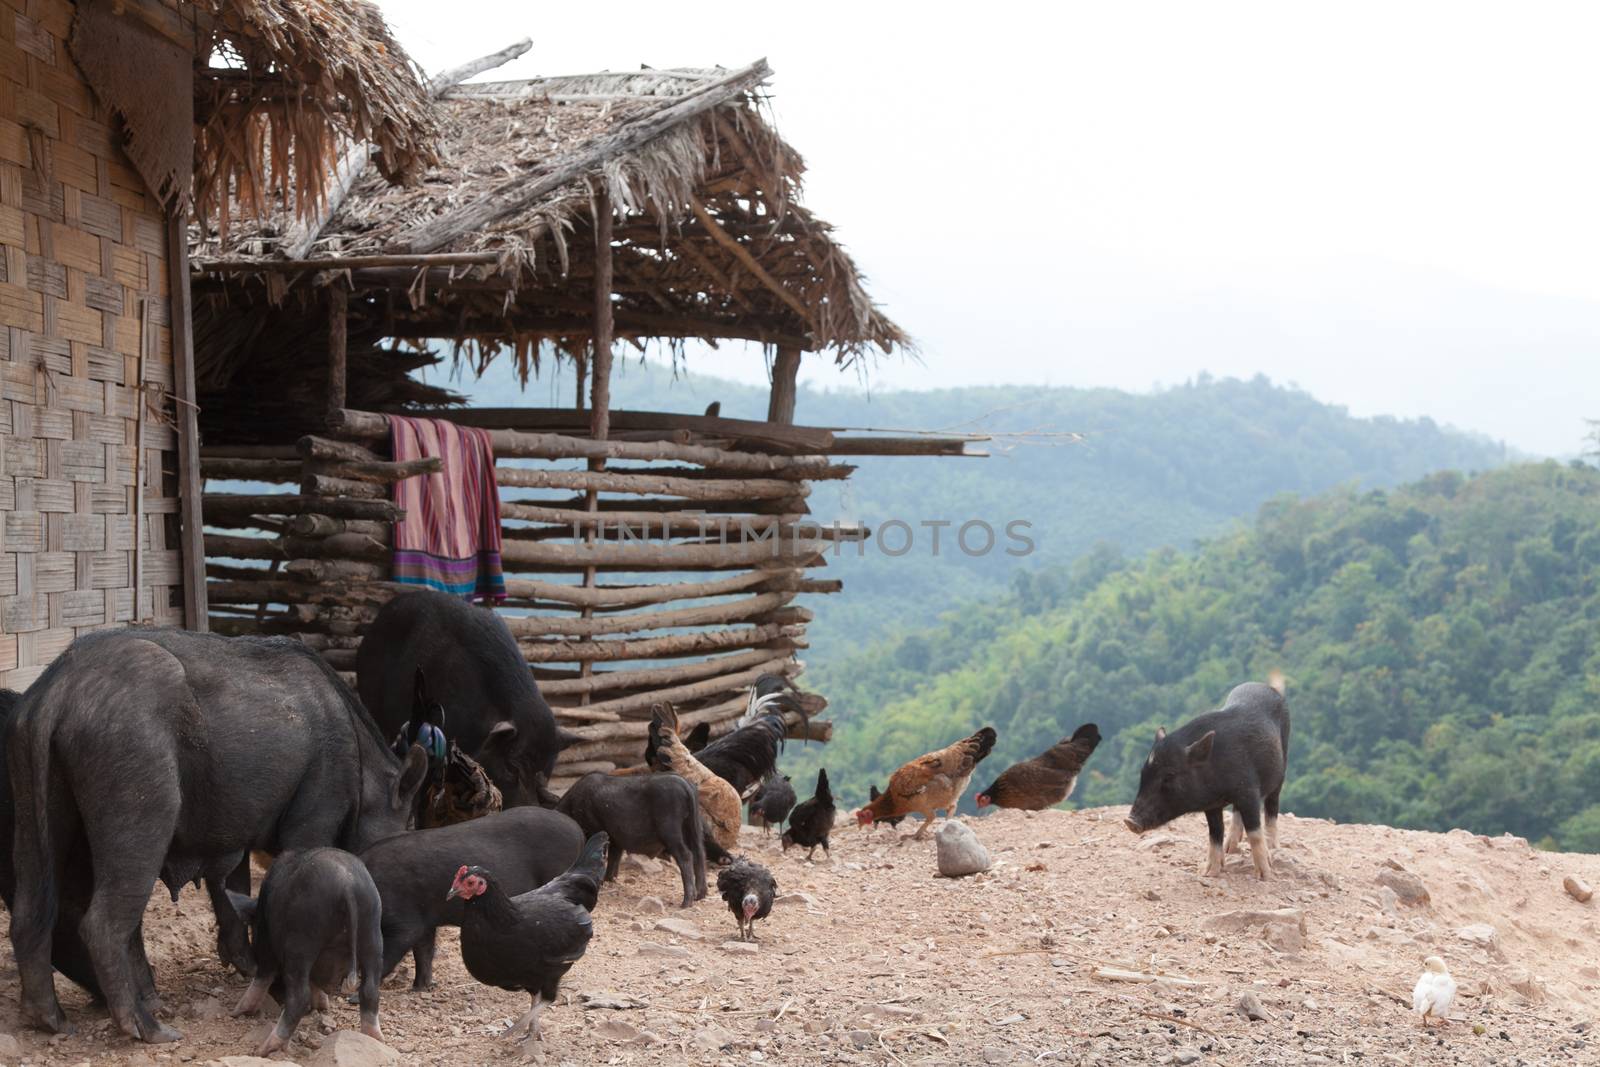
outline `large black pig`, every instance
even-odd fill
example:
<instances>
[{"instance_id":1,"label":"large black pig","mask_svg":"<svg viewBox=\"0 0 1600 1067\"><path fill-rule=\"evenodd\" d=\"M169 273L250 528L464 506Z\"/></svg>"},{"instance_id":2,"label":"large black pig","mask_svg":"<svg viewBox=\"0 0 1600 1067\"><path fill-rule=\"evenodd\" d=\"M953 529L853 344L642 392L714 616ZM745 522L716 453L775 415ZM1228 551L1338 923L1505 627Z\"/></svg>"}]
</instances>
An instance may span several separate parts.
<instances>
[{"instance_id":1,"label":"large black pig","mask_svg":"<svg viewBox=\"0 0 1600 1067\"><path fill-rule=\"evenodd\" d=\"M416 671L425 673L430 694L444 706L444 733L483 766L508 808L539 803L536 776L550 777L560 749L571 739L557 728L552 710L537 689L530 670L506 624L496 613L440 591L422 590L398 595L382 607L364 638L357 654L358 692L387 736L394 736L412 717Z\"/></svg>"},{"instance_id":2,"label":"large black pig","mask_svg":"<svg viewBox=\"0 0 1600 1067\"><path fill-rule=\"evenodd\" d=\"M10 931L22 983L22 1011L31 1022L59 1032L68 1026L51 982L52 939L64 905L88 901L78 927L112 1017L123 1032L147 1041L172 1041L181 1035L156 1019L141 934L143 912L157 877L176 887L203 873L219 882L251 848L274 852L331 844L353 851L401 830L426 767L425 753L414 748L403 763L392 753L357 699L318 656L293 641L139 629L90 634L75 641L19 700L9 728L6 754L16 806L16 895ZM73 881L85 855L92 867L92 893Z\"/></svg>"},{"instance_id":3,"label":"large black pig","mask_svg":"<svg viewBox=\"0 0 1600 1067\"><path fill-rule=\"evenodd\" d=\"M576 822L566 815L540 807L523 806L452 825L403 834L376 843L360 855L382 897L383 975L390 973L409 950L416 960L413 989L430 989L437 927L461 925L464 902L446 898L459 866L494 863L498 881L510 896L529 891L565 872L578 857L586 838Z\"/></svg>"},{"instance_id":4,"label":"large black pig","mask_svg":"<svg viewBox=\"0 0 1600 1067\"><path fill-rule=\"evenodd\" d=\"M1262 880L1272 877L1270 849L1276 847L1280 791L1284 781L1290 730L1290 715L1281 691L1261 683L1245 683L1230 691L1222 709L1201 715L1170 734L1158 728L1154 745L1141 771L1140 789L1124 825L1139 835L1185 814L1202 810L1207 817L1210 844L1204 876L1221 876L1224 850L1223 812L1230 804L1235 810L1234 839L1236 843L1240 825L1249 838L1254 865Z\"/></svg>"}]
</instances>

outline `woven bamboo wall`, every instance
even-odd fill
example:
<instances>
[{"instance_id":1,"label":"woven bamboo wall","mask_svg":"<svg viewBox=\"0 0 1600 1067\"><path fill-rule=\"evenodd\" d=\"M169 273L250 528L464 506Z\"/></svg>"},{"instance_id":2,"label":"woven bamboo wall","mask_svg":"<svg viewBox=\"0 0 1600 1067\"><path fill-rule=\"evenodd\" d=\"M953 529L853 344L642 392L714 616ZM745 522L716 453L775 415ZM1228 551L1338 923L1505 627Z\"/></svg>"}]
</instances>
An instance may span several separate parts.
<instances>
[{"instance_id":1,"label":"woven bamboo wall","mask_svg":"<svg viewBox=\"0 0 1600 1067\"><path fill-rule=\"evenodd\" d=\"M181 623L180 570L177 536L176 438L172 426L173 363L165 216L118 146L115 122L94 97L66 50L74 8L68 0L0 0L0 443L0 515L0 686L22 689L81 632L143 619L160 624ZM146 397L142 463L138 463L141 365ZM141 568L146 591L135 601L135 573ZM135 466L143 473L142 522ZM136 551L136 526L144 528L144 551Z\"/></svg>"}]
</instances>

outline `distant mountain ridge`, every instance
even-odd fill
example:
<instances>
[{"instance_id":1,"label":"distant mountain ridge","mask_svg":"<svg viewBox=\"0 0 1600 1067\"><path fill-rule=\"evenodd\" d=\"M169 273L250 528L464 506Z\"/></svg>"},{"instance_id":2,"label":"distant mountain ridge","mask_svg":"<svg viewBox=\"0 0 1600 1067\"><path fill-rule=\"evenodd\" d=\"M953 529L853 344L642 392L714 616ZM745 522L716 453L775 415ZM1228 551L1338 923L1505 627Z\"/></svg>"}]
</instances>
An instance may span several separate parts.
<instances>
[{"instance_id":1,"label":"distant mountain ridge","mask_svg":"<svg viewBox=\"0 0 1600 1067\"><path fill-rule=\"evenodd\" d=\"M817 599L818 619L810 631L812 664L826 664L839 653L906 628L921 628L966 601L1002 594L1016 569L1072 563L1101 544L1131 556L1164 545L1186 548L1253 515L1262 502L1280 493L1311 494L1344 484L1370 489L1399 485L1440 469L1475 471L1501 466L1511 458L1503 444L1420 420L1362 419L1265 378L1215 380L1203 375L1188 384L1143 395L1107 389L1006 386L874 392L848 388L799 390L796 421L809 424L896 429L1028 430L1077 431L1087 435L1080 445L1043 440L996 447L990 459L862 457L854 478L814 484L811 505L814 518L858 520L876 528L898 518L916 537L911 550L894 558L869 547L862 557L847 547L829 562L828 575L845 579L844 594ZM636 359L620 361L613 377L614 406L699 414L715 400L726 417L765 418L768 391ZM481 405L569 404L574 391L569 366L521 390L507 375L456 384ZM986 522L999 533L995 550L974 558L952 546L958 526L973 519ZM1024 521L1036 549L1022 559L1005 554L1004 525ZM932 556L931 523L943 522L940 555Z\"/></svg>"}]
</instances>

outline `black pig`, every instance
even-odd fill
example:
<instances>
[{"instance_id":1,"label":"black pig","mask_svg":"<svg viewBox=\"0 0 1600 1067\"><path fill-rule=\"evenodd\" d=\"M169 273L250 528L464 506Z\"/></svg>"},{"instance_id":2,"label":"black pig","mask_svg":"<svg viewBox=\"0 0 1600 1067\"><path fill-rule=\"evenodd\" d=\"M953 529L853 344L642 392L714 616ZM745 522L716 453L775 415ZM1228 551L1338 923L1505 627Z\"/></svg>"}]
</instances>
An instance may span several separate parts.
<instances>
[{"instance_id":1,"label":"black pig","mask_svg":"<svg viewBox=\"0 0 1600 1067\"><path fill-rule=\"evenodd\" d=\"M286 1046L312 1002L325 1007L328 994L336 994L359 976L360 1031L377 1040L383 1040L379 1024L379 988L383 950L380 896L368 871L356 856L335 848L318 848L277 856L254 902L234 898L241 912L251 916L256 976L233 1011L235 1015L255 1013L269 990L283 1007L276 1025L265 1037L256 1055L266 1057Z\"/></svg>"},{"instance_id":2,"label":"black pig","mask_svg":"<svg viewBox=\"0 0 1600 1067\"><path fill-rule=\"evenodd\" d=\"M1284 781L1291 720L1282 692L1262 683L1245 683L1230 692L1222 709L1199 716L1169 735L1161 728L1141 773L1140 789L1124 825L1139 835L1189 812L1204 811L1207 817L1210 845L1204 876L1221 876L1224 850L1223 811L1231 804L1235 810L1234 842L1241 824L1249 838L1255 867L1262 880L1272 877L1270 849L1275 847L1280 792Z\"/></svg>"},{"instance_id":3,"label":"black pig","mask_svg":"<svg viewBox=\"0 0 1600 1067\"><path fill-rule=\"evenodd\" d=\"M392 737L412 720L418 670L425 673L430 695L442 704L446 735L480 763L502 795L505 808L537 804L536 777L551 775L559 750L573 738L560 730L505 622L494 612L439 591L425 590L398 595L380 609L357 652L358 692L387 737Z\"/></svg>"},{"instance_id":4,"label":"black pig","mask_svg":"<svg viewBox=\"0 0 1600 1067\"><path fill-rule=\"evenodd\" d=\"M382 899L383 975L389 975L408 951L414 952L416 966L412 989L431 989L436 933L439 926L460 926L464 903L445 899L460 865L494 865L498 882L510 896L528 892L566 871L578 857L586 836L569 816L539 807L521 807L442 827L401 834L379 842L361 854Z\"/></svg>"},{"instance_id":5,"label":"black pig","mask_svg":"<svg viewBox=\"0 0 1600 1067\"><path fill-rule=\"evenodd\" d=\"M611 847L604 879L615 880L624 851L655 857L669 855L677 864L683 884L683 907L687 908L707 894L706 859L697 788L676 774L615 775L591 771L572 786L561 799L558 809L573 818L586 836L603 831L610 837Z\"/></svg>"},{"instance_id":6,"label":"black pig","mask_svg":"<svg viewBox=\"0 0 1600 1067\"><path fill-rule=\"evenodd\" d=\"M332 844L354 850L402 829L427 762L420 748L397 760L354 695L315 652L286 639L234 638L169 629L133 629L89 634L76 639L17 702L7 734L6 757L15 807L15 904L11 918L11 938L21 981L23 1018L58 1032L68 1025L52 984L52 955L58 918L86 900L78 928L112 1018L122 1031L147 1041L174 1041L179 1035L154 1016L154 989L142 943L142 916L157 878L174 888L203 874L220 897L222 880L252 848L277 852Z\"/></svg>"}]
</instances>

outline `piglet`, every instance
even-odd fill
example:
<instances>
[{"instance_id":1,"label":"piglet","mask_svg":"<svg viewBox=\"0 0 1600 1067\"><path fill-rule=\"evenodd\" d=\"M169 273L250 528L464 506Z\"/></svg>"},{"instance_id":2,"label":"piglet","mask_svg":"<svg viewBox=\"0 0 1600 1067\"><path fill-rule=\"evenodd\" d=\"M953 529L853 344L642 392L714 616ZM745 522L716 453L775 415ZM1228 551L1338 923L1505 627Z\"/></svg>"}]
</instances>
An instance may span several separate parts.
<instances>
[{"instance_id":1,"label":"piglet","mask_svg":"<svg viewBox=\"0 0 1600 1067\"><path fill-rule=\"evenodd\" d=\"M612 844L604 880L615 881L623 855L628 852L654 857L670 856L678 866L683 888L682 907L687 908L707 894L706 855L697 788L675 774L612 775L596 771L581 777L561 798L558 809L575 820L586 836L604 831Z\"/></svg>"},{"instance_id":2,"label":"piglet","mask_svg":"<svg viewBox=\"0 0 1600 1067\"><path fill-rule=\"evenodd\" d=\"M265 1058L285 1046L312 1004L325 1008L328 994L337 994L359 977L358 997L362 1033L381 1041L379 1022L379 985L382 975L381 898L371 877L359 857L335 848L317 848L278 856L253 902L235 896L235 904L250 921L256 972L234 1011L235 1015L255 1013L268 991L283 1007L276 1025L265 1038L256 1054Z\"/></svg>"},{"instance_id":3,"label":"piglet","mask_svg":"<svg viewBox=\"0 0 1600 1067\"><path fill-rule=\"evenodd\" d=\"M1204 877L1221 876L1224 850L1223 813L1230 804L1236 814L1227 850L1236 849L1241 825L1248 836L1257 873L1264 881L1273 875L1269 850L1277 846L1276 824L1285 772L1291 720L1282 692L1266 684L1246 683L1231 691L1222 709L1199 716L1170 734L1159 728L1153 747L1141 771L1139 791L1124 825L1140 835L1189 812L1205 812L1210 842Z\"/></svg>"}]
</instances>

